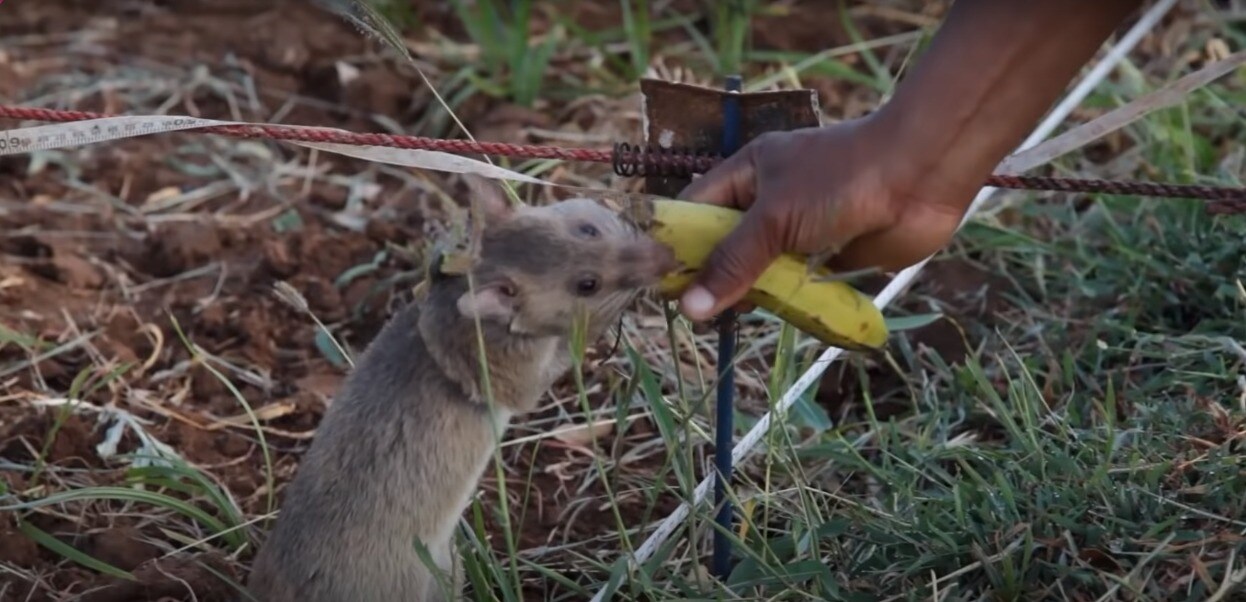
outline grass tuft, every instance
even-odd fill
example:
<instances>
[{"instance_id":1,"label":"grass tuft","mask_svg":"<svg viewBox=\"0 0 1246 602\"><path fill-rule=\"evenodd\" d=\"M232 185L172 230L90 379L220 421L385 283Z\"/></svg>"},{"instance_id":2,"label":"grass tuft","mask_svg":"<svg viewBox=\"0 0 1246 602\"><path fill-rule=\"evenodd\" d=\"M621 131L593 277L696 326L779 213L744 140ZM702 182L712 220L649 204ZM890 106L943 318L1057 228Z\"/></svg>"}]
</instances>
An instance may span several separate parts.
<instances>
[{"instance_id":1,"label":"grass tuft","mask_svg":"<svg viewBox=\"0 0 1246 602\"><path fill-rule=\"evenodd\" d=\"M1241 462L1246 410L1246 220L1205 215L1196 201L1015 192L967 227L887 316L894 337L885 355L844 357L770 428L729 492L737 512L735 568L721 583L708 575L713 509L696 509L646 563L630 568L626 558L712 469L714 340L661 305L645 299L619 326L619 344L576 341L573 372L505 437L459 532L470 600L584 600L604 589L607 600L1232 600L1243 592L1246 478ZM151 580L140 559L164 563L188 554L220 554L237 574L205 567L217 580L238 581L279 507L280 496L341 377L415 280L455 193L433 176L258 143L236 148L213 138L152 137L114 146L45 153L22 165L23 185L0 192L0 505L16 522L0 525L0 572L28 587L29 598L72 599L90 579ZM455 2L438 11L418 3L369 1L388 26L350 2L332 1L321 25L352 14L368 27L324 42L356 50L333 55L313 44L256 54L188 12L185 36L226 43L225 63L187 65L133 41L147 21L79 22L76 38L38 33L26 12L0 35L0 102L135 113L190 112L235 120L350 122L351 129L448 136L459 119L485 140L600 146L639 135L635 80L648 76L707 83L742 72L747 90L815 87L828 122L875 107L927 44L941 9L913 2L816 7L754 2ZM1055 172L1085 177L1241 185L1246 86L1240 70L1053 162ZM1082 122L1160 87L1246 43L1242 24L1204 7L1168 19L1083 106ZM818 357L818 346L763 311L744 317L737 360L737 429L746 431ZM523 167L552 181L622 188L607 167L527 162ZM146 556L96 550L91 534L125 529L155 546ZM303 57L334 72L290 86L302 68L268 74L275 57ZM311 24L291 3L288 28ZM817 47L802 39L803 24L818 30ZM85 415L114 423L103 435ZM62 55L85 60L70 70Z\"/></svg>"}]
</instances>

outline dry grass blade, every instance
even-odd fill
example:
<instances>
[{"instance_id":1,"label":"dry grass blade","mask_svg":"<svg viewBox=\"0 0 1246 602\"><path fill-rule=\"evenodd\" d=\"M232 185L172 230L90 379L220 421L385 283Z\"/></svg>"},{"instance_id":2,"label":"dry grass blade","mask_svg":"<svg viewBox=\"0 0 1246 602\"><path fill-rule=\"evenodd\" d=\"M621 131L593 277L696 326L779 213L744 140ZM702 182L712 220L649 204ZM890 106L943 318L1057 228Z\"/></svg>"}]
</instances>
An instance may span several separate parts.
<instances>
[{"instance_id":1,"label":"dry grass blade","mask_svg":"<svg viewBox=\"0 0 1246 602\"><path fill-rule=\"evenodd\" d=\"M1011 155L998 165L997 173L1015 175L1047 163L1058 157L1069 153L1128 125L1155 111L1174 106L1186 100L1190 93L1229 73L1246 62L1246 51L1240 51L1183 77L1162 88L1138 98L1091 121L1071 129L1034 147Z\"/></svg>"},{"instance_id":2,"label":"dry grass blade","mask_svg":"<svg viewBox=\"0 0 1246 602\"><path fill-rule=\"evenodd\" d=\"M368 33L394 50L409 61L412 59L401 36L392 23L387 19L368 0L316 0L316 3L340 15L354 24L363 32Z\"/></svg>"}]
</instances>

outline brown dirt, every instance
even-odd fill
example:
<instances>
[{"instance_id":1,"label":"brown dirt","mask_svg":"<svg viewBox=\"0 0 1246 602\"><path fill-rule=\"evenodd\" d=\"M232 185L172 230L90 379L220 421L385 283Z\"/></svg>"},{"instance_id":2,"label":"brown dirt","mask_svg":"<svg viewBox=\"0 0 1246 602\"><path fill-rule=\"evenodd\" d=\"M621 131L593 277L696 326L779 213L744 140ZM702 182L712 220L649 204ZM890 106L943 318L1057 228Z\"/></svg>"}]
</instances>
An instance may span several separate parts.
<instances>
[{"instance_id":1,"label":"brown dirt","mask_svg":"<svg viewBox=\"0 0 1246 602\"><path fill-rule=\"evenodd\" d=\"M367 344L416 280L426 223L438 215L433 196L384 175L358 230L336 224L333 215L347 205L348 189L318 184L305 191L301 178L290 177L274 188L228 193L158 222L140 213L154 205L229 177L187 150L196 145L219 156L237 148L235 140L173 135L134 139L66 152L78 174L54 163L32 175L29 156L0 157L0 371L31 360L34 367L0 375L0 458L13 465L33 465L46 444L49 472L37 485L28 471L0 469L7 489L120 484L126 475L95 451L108 429L91 414L72 413L58 427L57 412L19 403L32 398L65 396L85 371L84 399L96 406L118 406L149 422L148 432L220 481L249 517L263 512L266 494L261 450L237 398L213 373L191 358L177 331L210 355L255 374L251 380L226 372L245 400L264 416L279 489L288 480L343 372L317 345L313 322L272 295L273 284L284 279L308 299L312 311L356 352ZM334 65L341 57L366 53L370 44L348 25L302 0L170 0L150 4L116 1L44 0L1 5L0 37L74 33L84 47L73 70L95 75L127 63L184 75L201 65L220 75L242 70L253 82L264 111L243 110L243 118L262 121L294 94L320 103L295 102L282 121L379 132L370 112L407 124L420 119L428 101L417 75L381 62L370 63L351 85L339 85ZM187 552L140 508L112 515L101 501L80 514L32 513L25 520L83 552L135 574L136 583L118 582L33 543L20 532L11 513L0 522L0 561L31 578L0 588L0 601L80 596L84 600L224 600L233 590L214 574L242 580L250 552L230 561L218 550ZM548 441L509 450L520 484L532 473L531 490L513 491L521 549L579 541L615 532L615 516L603 503L600 483L579 494L559 474L582 473L593 461L574 445ZM56 45L32 44L0 50L0 102L15 104L82 84L50 84L49 75L70 70ZM468 103L460 113L481 139L518 141L521 126L556 127L554 117L495 102ZM848 40L840 25L817 27L809 19L787 16L759 31L758 44L786 50L815 51ZM631 524L671 513L678 500L660 499L651 510L644 492L624 483L623 520ZM171 112L232 119L231 107L216 94L190 89ZM115 112L145 111L125 104L116 90L68 99L74 109ZM826 106L847 107L849 85L814 79ZM323 154L317 165L341 176L368 170L362 162ZM581 10L584 23L617 23L617 3L601 3L601 10ZM862 24L866 38L912 28L882 17ZM433 3L418 5L434 25L455 36L446 11ZM660 458L618 468L611 481L652 473ZM947 354L955 350L946 326L931 326L929 343ZM233 153L230 165L249 177L269 166ZM625 454L627 441L650 426L638 425L606 439ZM41 345L35 353L7 340L5 331L36 338ZM566 112L574 130L595 127L582 108ZM384 250L387 257L345 283L338 281L351 269L372 262ZM493 515L487 516L495 550L506 550ZM301 225L278 231L273 219L284 211ZM857 398L850 386L835 390L824 384L824 396ZM127 432L117 452L134 452L140 441ZM483 483L488 501L497 499L491 473ZM39 353L61 345L73 348L44 358ZM826 22L838 22L836 11L825 11ZM66 186L71 176L89 187ZM187 162L205 175L188 173Z\"/></svg>"}]
</instances>

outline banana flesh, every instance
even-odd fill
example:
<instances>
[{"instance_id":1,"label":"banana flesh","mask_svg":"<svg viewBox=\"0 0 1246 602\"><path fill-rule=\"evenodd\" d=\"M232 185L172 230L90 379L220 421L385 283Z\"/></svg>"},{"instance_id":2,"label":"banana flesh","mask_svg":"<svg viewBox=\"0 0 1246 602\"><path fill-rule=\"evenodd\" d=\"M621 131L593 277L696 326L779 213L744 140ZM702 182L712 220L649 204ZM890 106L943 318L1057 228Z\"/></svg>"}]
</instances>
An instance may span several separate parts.
<instances>
[{"instance_id":1,"label":"banana flesh","mask_svg":"<svg viewBox=\"0 0 1246 602\"><path fill-rule=\"evenodd\" d=\"M855 351L879 349L889 336L883 316L870 298L844 282L818 280L832 275L824 268L809 270L802 258L792 254L783 254L767 268L744 298L748 303L761 307L825 344ZM659 294L668 299L674 299L692 282L717 244L735 228L744 214L736 209L670 199L647 200L643 219L633 212L632 216L650 236L670 247L683 267L667 275L658 287Z\"/></svg>"}]
</instances>

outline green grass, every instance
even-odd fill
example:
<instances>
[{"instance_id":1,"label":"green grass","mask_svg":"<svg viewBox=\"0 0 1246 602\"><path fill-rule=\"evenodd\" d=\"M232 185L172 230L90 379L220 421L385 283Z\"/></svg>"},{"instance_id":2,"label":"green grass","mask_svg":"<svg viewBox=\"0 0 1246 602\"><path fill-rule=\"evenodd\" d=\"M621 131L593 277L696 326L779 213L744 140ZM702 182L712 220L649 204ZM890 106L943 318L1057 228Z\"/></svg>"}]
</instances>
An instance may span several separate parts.
<instances>
[{"instance_id":1,"label":"green grass","mask_svg":"<svg viewBox=\"0 0 1246 602\"><path fill-rule=\"evenodd\" d=\"M847 357L829 371L860 384L832 407L819 401L827 383L815 384L771 430L731 491L740 522L734 534L738 564L723 584L704 578L713 514L700 508L639 571L627 571L624 554L636 549L666 513L660 503L690 498L712 455L713 338L696 337L664 307L646 306L644 316L669 319L665 328L645 330L629 319L618 351L608 365L578 356L564 404L508 435L535 441L501 448L484 495L464 515L461 545L472 600L519 600L524 584L549 600L584 600L607 585L613 600L1230 600L1246 577L1246 470L1240 461L1246 412L1246 219L1205 216L1197 202L1103 196L1015 193L1007 209L974 222L938 260L969 264L990 275L993 315L978 315L974 289L963 300L935 292L938 282L923 280L887 312L896 327L886 358ZM751 90L820 80L853 85L871 98L885 94L929 32L911 28L871 41L846 9L834 14L853 44L814 54L753 49L746 25L766 17L762 2L705 3L692 15L653 10L661 2L621 0L622 26L597 30L582 28L541 2L456 2L453 8L468 36L434 59L445 69L435 83L453 110L478 93L527 106L627 90L655 64L687 64L699 78L744 71ZM1181 106L1156 112L1122 130L1116 164L1102 165L1081 150L1052 164L1064 174L1240 185L1243 171L1232 159L1246 133L1246 85L1240 72L1195 93ZM243 528L266 518L245 516L231 496L197 468L134 468L120 486L9 493L4 509L31 513L87 500L144 505L168 515L176 545L240 553L259 541ZM736 423L742 435L821 352L789 327L752 319L739 348L748 355ZM538 473L560 467L515 460L554 443L544 438L554 427L617 419L616 434L584 442L591 458L568 451L562 492L539 490ZM1162 61L1127 63L1083 105L1108 110L1186 73ZM579 511L601 510L591 537L575 538L558 531L542 549L522 549L521 529L555 496ZM275 461L251 402L204 355L195 355L240 403L258 437L266 485L276 482ZM326 357L345 367L353 355L296 295L287 295ZM20 345L31 359L62 352L63 346L0 326L0 349ZM1209 36L1219 35L1236 47L1246 41L1239 28L1202 24L1173 53L1202 52ZM30 536L81 565L103 572L117 571L37 530ZM433 105L412 128L429 136L449 131L450 115ZM941 356L929 337L949 322L969 346ZM417 39L425 25L390 11L395 24ZM340 276L341 287L384 261L383 255ZM527 39L537 16L555 25L540 42ZM557 529L582 525L570 510L556 519ZM0 375L29 369L32 359L0 366ZM463 59L458 44L475 44L479 60ZM678 349L686 368L675 370L672 349Z\"/></svg>"},{"instance_id":2,"label":"green grass","mask_svg":"<svg viewBox=\"0 0 1246 602\"><path fill-rule=\"evenodd\" d=\"M692 584L689 550L676 540L616 591L625 600L725 595L731 599L921 600L926 599L1202 599L1222 597L1246 575L1239 560L1246 478L1237 459L1246 401L1241 344L1246 338L1246 228L1241 219L1209 218L1196 202L1103 197L1079 208L1073 199L1031 197L1017 205L1022 219L1008 228L989 223L968 228L952 252L1013 282L1005 317L993 326L965 324L978 348L956 364L912 343L921 333L898 335L892 359L904 383L890 395L905 400L910 411L880 421L867 395L845 422L801 440L793 427L772 434L767 451L747 468L749 499L736 502L749 510L737 568L727 581L730 592ZM1198 92L1183 107L1158 113L1127 129L1127 137L1144 148L1137 177L1236 184L1236 176L1218 168L1224 141L1241 133L1241 113L1223 111L1243 94L1240 76ZM691 413L671 413L701 400L644 395L670 451L675 474L691 468L681 452ZM1113 105L1162 84L1155 73L1139 75L1133 90L1109 90L1086 104ZM790 345L778 345L771 397L790 383ZM666 494L687 496L694 478L686 474ZM886 84L886 68L867 60L872 82ZM651 392L651 367L637 366L633 375ZM618 580L608 556L590 565ZM701 535L711 528L704 511L693 524ZM853 360L862 380L882 376ZM1086 168L1080 155L1061 160L1062 166Z\"/></svg>"}]
</instances>

